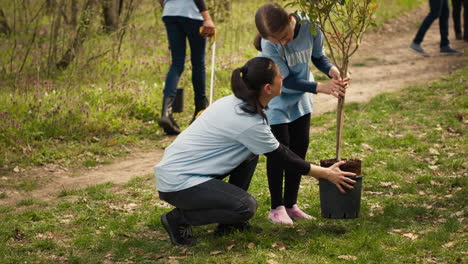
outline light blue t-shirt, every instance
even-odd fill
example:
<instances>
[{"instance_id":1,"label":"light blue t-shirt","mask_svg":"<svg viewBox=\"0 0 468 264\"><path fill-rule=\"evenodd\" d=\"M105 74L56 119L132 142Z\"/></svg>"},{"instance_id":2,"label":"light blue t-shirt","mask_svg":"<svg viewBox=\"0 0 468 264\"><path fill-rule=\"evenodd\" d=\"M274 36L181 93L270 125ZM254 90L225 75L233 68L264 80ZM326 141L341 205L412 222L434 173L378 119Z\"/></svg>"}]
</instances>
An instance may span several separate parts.
<instances>
[{"instance_id":1,"label":"light blue t-shirt","mask_svg":"<svg viewBox=\"0 0 468 264\"><path fill-rule=\"evenodd\" d=\"M166 16L178 16L185 17L196 20L203 20L203 18L198 8L193 0L164 0L164 4L163 17Z\"/></svg>"},{"instance_id":2,"label":"light blue t-shirt","mask_svg":"<svg viewBox=\"0 0 468 264\"><path fill-rule=\"evenodd\" d=\"M156 183L158 191L165 192L173 192L189 188L230 172L248 158L252 153L257 155L267 153L275 150L279 147L279 143L272 133L270 127L259 114L248 114L239 108L244 102L231 94L218 100L204 111L191 125L180 134L170 146L166 148L163 158L160 163L155 166Z\"/></svg>"},{"instance_id":3,"label":"light blue t-shirt","mask_svg":"<svg viewBox=\"0 0 468 264\"><path fill-rule=\"evenodd\" d=\"M317 34L313 35L311 31L311 25L310 21L299 14L298 17L301 24L298 34L292 41L283 46L264 39L261 40L262 51L258 56L271 58L278 66L282 75L285 78L292 74L297 78L314 82L314 78L310 72L309 66L312 56L318 58L324 55L323 46L323 34L317 28ZM271 125L289 123L313 111L312 98L311 93L289 89L282 86L282 94L272 99L268 105L270 107L265 112Z\"/></svg>"}]
</instances>

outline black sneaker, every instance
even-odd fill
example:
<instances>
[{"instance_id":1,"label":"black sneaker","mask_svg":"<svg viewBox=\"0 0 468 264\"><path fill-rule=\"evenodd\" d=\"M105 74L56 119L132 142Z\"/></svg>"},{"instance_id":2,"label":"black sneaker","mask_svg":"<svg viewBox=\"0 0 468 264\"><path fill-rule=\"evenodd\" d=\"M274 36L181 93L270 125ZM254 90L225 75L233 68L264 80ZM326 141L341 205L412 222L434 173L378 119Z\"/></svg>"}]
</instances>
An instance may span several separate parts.
<instances>
[{"instance_id":1,"label":"black sneaker","mask_svg":"<svg viewBox=\"0 0 468 264\"><path fill-rule=\"evenodd\" d=\"M242 223L230 224L219 224L216 228L214 232L215 235L220 236L226 235L232 233L236 231L242 232L244 231L248 231L256 233L259 233L263 231L263 229L259 227L255 226L253 226L248 222L240 222Z\"/></svg>"},{"instance_id":2,"label":"black sneaker","mask_svg":"<svg viewBox=\"0 0 468 264\"><path fill-rule=\"evenodd\" d=\"M161 216L161 222L168 234L172 243L177 246L190 246L196 244L195 240L192 235L192 230L190 225L177 223L177 221L169 218L171 217L166 213Z\"/></svg>"},{"instance_id":3,"label":"black sneaker","mask_svg":"<svg viewBox=\"0 0 468 264\"><path fill-rule=\"evenodd\" d=\"M440 53L442 56L457 55L462 55L465 53L459 50L454 49L449 46L445 46L440 48Z\"/></svg>"},{"instance_id":4,"label":"black sneaker","mask_svg":"<svg viewBox=\"0 0 468 264\"><path fill-rule=\"evenodd\" d=\"M426 53L424 49L422 48L420 44L415 44L417 43L412 42L409 47L410 50L416 53L425 57L430 57L430 54Z\"/></svg>"}]
</instances>

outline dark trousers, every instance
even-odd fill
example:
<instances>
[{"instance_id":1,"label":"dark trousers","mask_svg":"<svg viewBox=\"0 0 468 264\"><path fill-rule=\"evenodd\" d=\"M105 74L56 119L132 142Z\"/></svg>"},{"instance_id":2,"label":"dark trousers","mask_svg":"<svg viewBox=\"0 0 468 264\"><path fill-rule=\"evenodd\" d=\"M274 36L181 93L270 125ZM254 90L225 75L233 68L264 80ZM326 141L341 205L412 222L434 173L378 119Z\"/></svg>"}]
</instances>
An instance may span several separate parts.
<instances>
[{"instance_id":1,"label":"dark trousers","mask_svg":"<svg viewBox=\"0 0 468 264\"><path fill-rule=\"evenodd\" d=\"M297 201L299 187L302 175L285 170L281 161L271 158L267 158L267 173L271 202L271 208L273 209L281 205L285 205L288 209L298 202ZM305 159L309 143L310 115L309 113L290 123L274 125L270 125L273 133L279 142L288 147L301 158ZM284 201L283 198L283 177L284 179Z\"/></svg>"},{"instance_id":2,"label":"dark trousers","mask_svg":"<svg viewBox=\"0 0 468 264\"><path fill-rule=\"evenodd\" d=\"M468 0L452 0L453 10L452 9L452 14L454 25L454 30L457 35L462 35L461 22L461 12L463 6L463 13L464 29L463 31L465 40L468 40L468 34L467 30L468 26L468 12L467 14L466 9L468 6Z\"/></svg>"},{"instance_id":3,"label":"dark trousers","mask_svg":"<svg viewBox=\"0 0 468 264\"><path fill-rule=\"evenodd\" d=\"M220 176L216 178L184 190L173 192L159 192L159 198L177 207L169 213L173 217L177 218L181 223L188 224L195 226L214 223L229 224L234 224L246 221L252 218L257 208L257 201L247 192L258 161L258 155L253 155L228 174ZM229 175L228 183L221 180Z\"/></svg>"},{"instance_id":4,"label":"dark trousers","mask_svg":"<svg viewBox=\"0 0 468 264\"><path fill-rule=\"evenodd\" d=\"M440 36L441 36L440 47L444 47L450 44L448 37L449 33L449 11L448 0L429 0L430 8L430 13L426 17L422 23L414 39L414 43L419 44L422 42L427 31L435 20L439 18Z\"/></svg>"},{"instance_id":5,"label":"dark trousers","mask_svg":"<svg viewBox=\"0 0 468 264\"><path fill-rule=\"evenodd\" d=\"M171 65L166 80L164 90L164 95L167 96L172 97L176 96L176 90L181 75L184 70L184 66L186 53L186 39L188 39L190 50L192 69L192 81L195 97L196 100L200 101L205 99L206 78L205 65L205 55L206 39L199 34L199 28L203 25L203 21L195 20L183 17L176 17L166 16L162 18L166 28L171 54Z\"/></svg>"}]
</instances>

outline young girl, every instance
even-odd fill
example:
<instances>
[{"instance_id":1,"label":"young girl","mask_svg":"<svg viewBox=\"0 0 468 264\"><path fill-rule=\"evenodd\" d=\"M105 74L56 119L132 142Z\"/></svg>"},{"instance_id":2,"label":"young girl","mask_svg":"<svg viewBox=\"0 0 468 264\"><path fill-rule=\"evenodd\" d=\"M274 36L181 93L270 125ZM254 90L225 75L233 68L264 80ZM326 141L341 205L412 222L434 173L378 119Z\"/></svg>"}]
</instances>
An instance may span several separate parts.
<instances>
[{"instance_id":1,"label":"young girl","mask_svg":"<svg viewBox=\"0 0 468 264\"><path fill-rule=\"evenodd\" d=\"M208 12L203 0L159 0L163 6L163 21L167 31L168 39L172 62L165 82L162 113L158 123L167 135L175 135L180 133L180 129L172 115L172 109L179 79L184 69L186 50L186 40L188 39L191 52L192 74L192 80L195 97L195 110L194 117L200 111L206 108L205 81L205 55L206 37L214 34L215 26ZM201 34L200 29L203 25Z\"/></svg>"},{"instance_id":2,"label":"young girl","mask_svg":"<svg viewBox=\"0 0 468 264\"><path fill-rule=\"evenodd\" d=\"M273 133L280 143L288 147L301 158L305 158L309 142L310 116L313 109L310 93L324 93L338 97L344 95L349 79L343 81L337 68L330 63L323 50L323 35L317 27L315 35L311 33L311 24L305 16L290 14L279 5L275 3L268 3L258 9L255 16L255 22L259 33L254 42L255 47L261 52L259 56L271 58L277 64L284 79L282 94L272 100L266 113ZM274 157L268 157L267 162L267 171L271 201L271 208L268 219L275 224L293 225L292 219L311 219L312 217L301 210L296 204L301 177L301 174L287 168ZM315 82L309 70L310 60L321 71L333 79L326 83ZM284 197L283 194L283 177L284 179Z\"/></svg>"},{"instance_id":3,"label":"young girl","mask_svg":"<svg viewBox=\"0 0 468 264\"><path fill-rule=\"evenodd\" d=\"M231 87L234 94L218 100L203 112L187 129L182 132L166 150L160 163L155 166L156 182L160 198L175 206L173 210L161 216L161 221L173 244L181 246L195 244L190 227L218 223L216 233L221 234L235 230L244 230L252 228L247 221L254 216L257 206L256 200L247 191L258 160L258 154L264 154L270 158L274 158L285 167L296 173L326 179L335 184L340 191L344 193L343 186L350 189L355 181L345 176L354 176L353 173L343 172L338 168L343 162L336 163L331 168L323 168L309 164L278 142L271 132L264 111L270 100L281 93L283 79L276 65L270 59L257 57L247 62L244 66L233 71L231 79ZM230 175L228 183L221 180Z\"/></svg>"}]
</instances>

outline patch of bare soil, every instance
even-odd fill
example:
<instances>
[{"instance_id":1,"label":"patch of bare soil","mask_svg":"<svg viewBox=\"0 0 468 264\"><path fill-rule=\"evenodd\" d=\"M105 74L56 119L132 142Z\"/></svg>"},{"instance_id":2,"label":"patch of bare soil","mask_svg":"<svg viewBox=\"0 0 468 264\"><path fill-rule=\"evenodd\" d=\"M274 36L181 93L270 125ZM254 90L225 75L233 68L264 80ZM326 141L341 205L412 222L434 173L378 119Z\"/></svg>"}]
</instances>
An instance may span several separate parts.
<instances>
[{"instance_id":1,"label":"patch of bare soil","mask_svg":"<svg viewBox=\"0 0 468 264\"><path fill-rule=\"evenodd\" d=\"M397 91L409 85L422 84L449 74L456 69L466 65L466 56L440 56L438 51L440 38L438 21L435 22L427 33L423 45L432 56L427 58L412 53L407 49L414 36L420 23L428 12L428 5L422 5L422 7L391 21L377 30L366 35L358 52L354 56L350 70L353 81L347 93L346 102L364 102L383 92ZM36 178L49 178L48 183L36 190L29 192L10 190L0 190L2 192L6 193L7 197L0 200L0 205L12 205L22 199L32 198L46 201L54 198L63 189L77 189L107 182L124 183L134 177L153 173L153 166L159 162L163 153L163 149L156 149L152 152L134 153L123 160L110 165L100 166L90 170L69 171L64 168L56 167L35 168ZM336 99L330 96L321 94L314 97L314 115L335 110L336 105ZM453 40L452 25L450 25L451 40L453 48L467 49L467 42ZM169 142L174 138L165 138ZM14 175L21 176L21 172Z\"/></svg>"}]
</instances>

